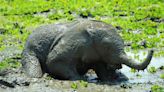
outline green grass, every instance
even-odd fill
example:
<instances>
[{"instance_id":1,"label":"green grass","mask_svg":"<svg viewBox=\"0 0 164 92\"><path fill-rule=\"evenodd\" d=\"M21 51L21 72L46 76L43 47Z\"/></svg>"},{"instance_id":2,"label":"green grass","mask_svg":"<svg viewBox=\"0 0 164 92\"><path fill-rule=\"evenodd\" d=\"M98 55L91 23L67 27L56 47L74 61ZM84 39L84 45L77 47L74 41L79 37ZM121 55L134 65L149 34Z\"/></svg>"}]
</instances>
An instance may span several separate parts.
<instances>
[{"instance_id":1,"label":"green grass","mask_svg":"<svg viewBox=\"0 0 164 92\"><path fill-rule=\"evenodd\" d=\"M126 42L132 42L131 49L137 50L135 49L151 48L155 48L159 49L164 47L164 5L163 0L0 0L0 51L2 51L8 46L17 46L23 49L24 44L28 36L32 31L35 28L41 25L53 23L60 20L65 20L70 21L75 19L78 17L87 18L85 17L90 17L94 19L103 21L121 29L119 32L125 41ZM161 50L156 56L164 56L164 51ZM139 45L144 40L146 40L146 46Z\"/></svg>"}]
</instances>

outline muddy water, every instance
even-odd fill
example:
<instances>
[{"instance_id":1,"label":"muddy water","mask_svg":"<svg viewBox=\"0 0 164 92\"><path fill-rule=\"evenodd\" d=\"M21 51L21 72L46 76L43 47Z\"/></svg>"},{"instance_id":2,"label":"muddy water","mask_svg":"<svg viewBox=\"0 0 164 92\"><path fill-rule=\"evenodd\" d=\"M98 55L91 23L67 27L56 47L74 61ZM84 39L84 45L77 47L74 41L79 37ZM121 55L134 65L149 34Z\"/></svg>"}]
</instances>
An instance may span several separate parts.
<instances>
[{"instance_id":1,"label":"muddy water","mask_svg":"<svg viewBox=\"0 0 164 92\"><path fill-rule=\"evenodd\" d=\"M88 79L88 83L87 87L82 86L80 82L81 81L64 81L53 79L47 79L46 76L42 78L38 79L34 78L29 78L23 74L20 70L20 69L13 70L8 74L4 76L0 76L0 92L149 92L152 86L156 84L157 84L164 87L164 80L159 77L161 75L160 74L164 73L164 70L159 70L158 68L164 65L164 57L153 57L153 58L149 66L147 67L151 67L152 66L157 68L157 71L157 72L153 74L148 72L147 70L143 71L136 72L134 73L130 72L131 69L128 67L124 65L122 69L120 70L119 71L127 77L130 79L127 81L120 82L116 81L112 82L98 82L96 74L92 71L87 74L89 76ZM7 49L9 50L7 54L7 50L2 54L0 55L4 55L3 58L14 55L13 53L21 53L10 49ZM140 56L139 57L140 59L144 59L146 57L147 53L145 54L144 55L145 51L138 51L140 52L136 54ZM14 87L5 86L2 82L1 84L1 80L5 81L9 83ZM133 59L134 57L134 52L127 52L128 56L131 56ZM78 86L77 87L76 89L72 88L71 87L72 83L74 83ZM138 59L134 59L137 61L138 61ZM4 54L6 53L7 55Z\"/></svg>"}]
</instances>

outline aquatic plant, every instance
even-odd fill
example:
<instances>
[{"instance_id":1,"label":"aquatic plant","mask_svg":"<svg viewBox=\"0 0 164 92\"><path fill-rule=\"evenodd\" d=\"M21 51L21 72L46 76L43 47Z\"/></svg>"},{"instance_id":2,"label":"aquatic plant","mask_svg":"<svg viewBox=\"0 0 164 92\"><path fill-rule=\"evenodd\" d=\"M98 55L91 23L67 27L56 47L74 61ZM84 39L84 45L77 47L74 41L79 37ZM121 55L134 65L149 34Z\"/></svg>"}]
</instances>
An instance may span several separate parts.
<instances>
[{"instance_id":1,"label":"aquatic plant","mask_svg":"<svg viewBox=\"0 0 164 92\"><path fill-rule=\"evenodd\" d=\"M154 92L163 92L164 90L164 88L158 85L154 85L151 87L151 91Z\"/></svg>"},{"instance_id":2,"label":"aquatic plant","mask_svg":"<svg viewBox=\"0 0 164 92\"><path fill-rule=\"evenodd\" d=\"M74 83L74 81L71 85L72 90L73 89L77 89L78 88L77 83Z\"/></svg>"},{"instance_id":3,"label":"aquatic plant","mask_svg":"<svg viewBox=\"0 0 164 92\"><path fill-rule=\"evenodd\" d=\"M153 67L149 67L148 69L148 72L153 73L154 73L158 70L156 68L152 66Z\"/></svg>"}]
</instances>

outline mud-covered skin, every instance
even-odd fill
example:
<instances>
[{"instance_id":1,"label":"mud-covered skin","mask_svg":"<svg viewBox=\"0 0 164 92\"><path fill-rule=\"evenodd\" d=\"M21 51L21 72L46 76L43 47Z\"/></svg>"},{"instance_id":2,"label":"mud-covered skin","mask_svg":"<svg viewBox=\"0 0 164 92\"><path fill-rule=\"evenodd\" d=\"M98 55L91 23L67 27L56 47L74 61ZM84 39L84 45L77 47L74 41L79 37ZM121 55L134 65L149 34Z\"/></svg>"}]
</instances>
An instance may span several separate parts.
<instances>
[{"instance_id":1,"label":"mud-covered skin","mask_svg":"<svg viewBox=\"0 0 164 92\"><path fill-rule=\"evenodd\" d=\"M22 64L25 70L26 74L32 77L41 77L44 72L47 72L56 77L60 79L72 79L70 80L82 79L82 76L86 73L88 69L94 69L98 76L101 80L106 80L110 77L107 76L112 76L116 69L120 69L122 64L124 64L128 66L136 69L141 70L145 69L150 62L151 59L154 51L150 51L147 58L143 63L139 64L138 64L132 61L134 60L128 58L124 51L124 45L123 41L120 36L116 33L116 29L110 25L102 22L89 20L79 20L77 21L76 21L64 24L55 24L43 26L36 29L29 37L26 44L25 49L23 52L23 57Z\"/></svg>"}]
</instances>

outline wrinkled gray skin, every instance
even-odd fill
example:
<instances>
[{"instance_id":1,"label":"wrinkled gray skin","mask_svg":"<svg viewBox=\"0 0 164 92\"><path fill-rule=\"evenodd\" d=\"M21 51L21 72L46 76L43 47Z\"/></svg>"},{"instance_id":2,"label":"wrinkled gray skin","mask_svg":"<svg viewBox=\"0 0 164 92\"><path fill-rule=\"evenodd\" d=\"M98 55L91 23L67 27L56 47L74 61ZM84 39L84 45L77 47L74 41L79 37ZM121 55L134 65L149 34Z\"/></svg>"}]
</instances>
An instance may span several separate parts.
<instances>
[{"instance_id":1,"label":"wrinkled gray skin","mask_svg":"<svg viewBox=\"0 0 164 92\"><path fill-rule=\"evenodd\" d=\"M42 77L43 73L47 72L53 76L60 79L68 79L73 80L82 79L82 77L88 70L89 69L94 69L98 77L102 80L107 80L111 77L109 76L114 76L116 68L117 69L118 69L122 68L122 64L124 64L132 68L140 70L144 70L150 62L153 54L153 50L149 51L148 55L146 59L143 63L137 63L131 59L125 54L124 49L124 43L121 37L116 33L116 29L110 25L99 21L89 20L79 20L73 22L62 24L53 24L39 27L30 35L28 39L24 50L22 54L23 55L22 64L26 74L30 76L31 77Z\"/></svg>"}]
</instances>

